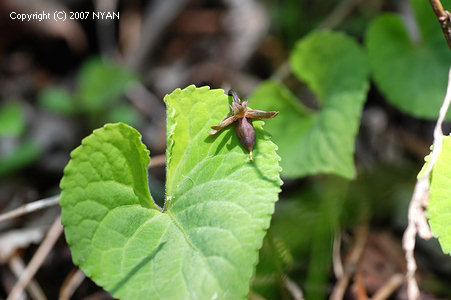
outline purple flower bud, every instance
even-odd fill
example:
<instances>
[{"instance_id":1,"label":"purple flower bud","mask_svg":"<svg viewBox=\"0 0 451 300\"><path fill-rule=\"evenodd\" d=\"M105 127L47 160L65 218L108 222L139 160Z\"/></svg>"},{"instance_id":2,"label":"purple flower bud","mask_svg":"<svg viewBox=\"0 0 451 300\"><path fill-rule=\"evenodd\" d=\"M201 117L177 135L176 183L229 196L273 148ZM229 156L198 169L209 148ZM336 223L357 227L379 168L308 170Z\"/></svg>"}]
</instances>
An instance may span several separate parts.
<instances>
[{"instance_id":1,"label":"purple flower bud","mask_svg":"<svg viewBox=\"0 0 451 300\"><path fill-rule=\"evenodd\" d=\"M238 138L240 142L250 153L250 161L252 162L253 158L252 157L252 151L256 141L256 135L255 130L252 124L252 121L244 117L245 118L239 118L235 123L235 127Z\"/></svg>"},{"instance_id":2,"label":"purple flower bud","mask_svg":"<svg viewBox=\"0 0 451 300\"><path fill-rule=\"evenodd\" d=\"M240 142L250 153L250 161L252 162L253 158L252 155L252 151L256 142L256 135L255 130L252 124L252 119L272 119L278 115L278 112L273 111L269 112L262 111L258 110L249 110L247 106L247 101L241 101L236 93L231 89L228 94L233 97L233 101L231 105L232 115L227 117L220 122L220 124L211 127L213 130L208 133L212 135L217 133L232 123L235 123L236 132Z\"/></svg>"}]
</instances>

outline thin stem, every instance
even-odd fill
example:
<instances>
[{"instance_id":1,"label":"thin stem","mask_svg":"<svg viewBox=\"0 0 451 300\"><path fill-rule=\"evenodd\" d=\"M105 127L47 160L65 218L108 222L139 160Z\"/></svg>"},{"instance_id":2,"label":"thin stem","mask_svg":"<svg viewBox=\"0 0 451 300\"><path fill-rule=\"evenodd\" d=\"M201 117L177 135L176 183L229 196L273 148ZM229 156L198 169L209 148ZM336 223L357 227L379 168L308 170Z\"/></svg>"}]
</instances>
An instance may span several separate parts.
<instances>
[{"instance_id":1,"label":"thin stem","mask_svg":"<svg viewBox=\"0 0 451 300\"><path fill-rule=\"evenodd\" d=\"M347 0L339 3L334 9L322 22L318 27L318 29L331 29L337 27L353 10L362 0Z\"/></svg>"},{"instance_id":2,"label":"thin stem","mask_svg":"<svg viewBox=\"0 0 451 300\"><path fill-rule=\"evenodd\" d=\"M444 35L448 45L451 50L451 15L448 11L444 9L440 0L429 0L432 7L434 11L441 26Z\"/></svg>"},{"instance_id":3,"label":"thin stem","mask_svg":"<svg viewBox=\"0 0 451 300\"><path fill-rule=\"evenodd\" d=\"M333 250L333 269L335 276L338 280L342 279L344 273L342 260L341 259L341 232L337 231L334 237Z\"/></svg>"},{"instance_id":4,"label":"thin stem","mask_svg":"<svg viewBox=\"0 0 451 300\"><path fill-rule=\"evenodd\" d=\"M339 278L333 289L332 293L330 297L331 300L342 300L344 296L345 292L354 273L357 268L358 263L363 253L364 247L365 246L368 234L368 225L366 224L361 226L356 229L355 240L353 245L350 251L344 267L344 272L341 278Z\"/></svg>"},{"instance_id":5,"label":"thin stem","mask_svg":"<svg viewBox=\"0 0 451 300\"><path fill-rule=\"evenodd\" d=\"M8 263L9 267L16 277L19 278L24 271L25 270L25 266L24 262L21 257L17 254L14 254L10 259ZM36 300L47 300L47 299L42 289L39 285L36 280L32 279L26 289L27 289L31 299Z\"/></svg>"},{"instance_id":6,"label":"thin stem","mask_svg":"<svg viewBox=\"0 0 451 300\"><path fill-rule=\"evenodd\" d=\"M70 300L71 297L75 291L80 285L86 277L82 270L78 268L76 268L68 275L64 281L60 290L59 296L59 300Z\"/></svg>"},{"instance_id":7,"label":"thin stem","mask_svg":"<svg viewBox=\"0 0 451 300\"><path fill-rule=\"evenodd\" d=\"M440 110L439 116L434 131L434 139L432 153L431 152L429 163L422 177L416 183L408 211L408 225L403 236L403 247L405 251L405 255L407 266L407 270L406 274L408 298L411 300L419 299L420 294L417 282L415 278L415 274L417 267L414 254L416 239L417 232L421 238L428 239L432 237L426 215L426 209L430 195L430 176L434 166L437 161L441 151L443 138L442 125L451 102L451 67L448 78L448 85L446 95Z\"/></svg>"},{"instance_id":8,"label":"thin stem","mask_svg":"<svg viewBox=\"0 0 451 300\"><path fill-rule=\"evenodd\" d=\"M287 276L284 276L284 282L287 289L290 293L293 299L296 300L304 300L304 296L302 291L300 287L293 281Z\"/></svg>"},{"instance_id":9,"label":"thin stem","mask_svg":"<svg viewBox=\"0 0 451 300\"><path fill-rule=\"evenodd\" d=\"M56 195L51 197L26 204L10 211L0 215L0 222L26 214L34 211L58 204L60 195Z\"/></svg>"},{"instance_id":10,"label":"thin stem","mask_svg":"<svg viewBox=\"0 0 451 300\"><path fill-rule=\"evenodd\" d=\"M371 300L385 300L389 298L393 293L396 290L403 284L404 280L404 276L399 273L395 273L397 274L392 275L388 281L372 296Z\"/></svg>"}]
</instances>

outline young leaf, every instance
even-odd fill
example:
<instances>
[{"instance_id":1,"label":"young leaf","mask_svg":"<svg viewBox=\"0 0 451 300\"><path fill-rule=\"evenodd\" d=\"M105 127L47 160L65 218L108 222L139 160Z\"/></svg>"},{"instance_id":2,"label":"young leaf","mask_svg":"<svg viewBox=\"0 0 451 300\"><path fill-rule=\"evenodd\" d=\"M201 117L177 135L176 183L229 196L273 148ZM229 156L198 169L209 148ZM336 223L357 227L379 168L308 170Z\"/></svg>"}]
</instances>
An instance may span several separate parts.
<instances>
[{"instance_id":1,"label":"young leaf","mask_svg":"<svg viewBox=\"0 0 451 300\"><path fill-rule=\"evenodd\" d=\"M54 87L49 87L51 88L47 88L40 92L39 97L39 102L42 107L50 111L67 115L70 115L77 111L76 103L74 102L70 93L67 89Z\"/></svg>"},{"instance_id":2,"label":"young leaf","mask_svg":"<svg viewBox=\"0 0 451 300\"><path fill-rule=\"evenodd\" d=\"M451 200L449 196L451 192L451 136L447 136L443 138L442 150L438 159L433 169L430 190L430 197L428 211L429 222L434 236L439 239L443 252L449 254L451 253ZM427 159L425 166L428 164L428 156Z\"/></svg>"},{"instance_id":3,"label":"young leaf","mask_svg":"<svg viewBox=\"0 0 451 300\"><path fill-rule=\"evenodd\" d=\"M22 133L25 128L25 119L23 107L18 103L9 102L11 103L4 104L0 108L0 138L7 137L17 137Z\"/></svg>"},{"instance_id":4,"label":"young leaf","mask_svg":"<svg viewBox=\"0 0 451 300\"><path fill-rule=\"evenodd\" d=\"M399 109L416 117L427 119L437 119L440 107L443 100L447 84L448 68L451 62L451 54L447 45L438 21L428 1L415 0L412 1L419 29L419 41L412 40L400 15L391 13L382 15L373 20L366 33L365 42L374 79L378 88L385 96L387 100ZM451 0L443 1L444 7L451 7Z\"/></svg>"},{"instance_id":5,"label":"young leaf","mask_svg":"<svg viewBox=\"0 0 451 300\"><path fill-rule=\"evenodd\" d=\"M148 152L140 140L140 133L125 124L109 124L84 139L81 146L73 151L61 184L62 192L61 201L66 238L71 248L74 262L97 283L117 297L126 299L241 299L246 296L264 234L268 227L281 184L276 146L263 131L261 121L253 123L258 134L253 163L248 162L248 152L240 146L232 128L216 138L207 134L211 125L219 122L229 113L228 98L222 90L212 90L191 86L183 90L178 89L164 99L168 107L167 122L167 161L166 206L163 212L152 201L147 183Z\"/></svg>"},{"instance_id":6,"label":"young leaf","mask_svg":"<svg viewBox=\"0 0 451 300\"><path fill-rule=\"evenodd\" d=\"M106 107L107 105L112 103L125 93L126 88L135 80L135 75L123 68L110 62L105 62L99 59L92 59L83 66L78 75L79 79L79 91L77 96L82 110L89 112L96 112Z\"/></svg>"},{"instance_id":7,"label":"young leaf","mask_svg":"<svg viewBox=\"0 0 451 300\"><path fill-rule=\"evenodd\" d=\"M265 125L280 148L279 153L282 158L281 164L283 169L282 175L288 177L298 177L322 173L332 173L348 178L355 178L355 171L353 159L355 138L358 130L361 112L369 85L368 80L368 71L366 57L357 43L343 34L327 32L316 32L301 40L294 49L292 55L292 66L294 74L300 79L305 81L316 95L318 100L323 105L319 112L315 112L303 106L297 98L281 84L270 82L262 83L250 98L250 105L265 110L272 110L279 111L281 115Z\"/></svg>"},{"instance_id":8,"label":"young leaf","mask_svg":"<svg viewBox=\"0 0 451 300\"><path fill-rule=\"evenodd\" d=\"M40 155L42 150L39 146L35 141L26 139L27 140L22 141L9 151L0 154L0 177L5 176L12 172L27 166L37 160Z\"/></svg>"},{"instance_id":9,"label":"young leaf","mask_svg":"<svg viewBox=\"0 0 451 300\"><path fill-rule=\"evenodd\" d=\"M122 122L132 126L138 126L139 123L140 125L141 120L140 115L139 113L135 111L134 107L130 104L126 103L123 103L116 106L110 108L107 114L106 118L107 122L115 123L118 122Z\"/></svg>"}]
</instances>

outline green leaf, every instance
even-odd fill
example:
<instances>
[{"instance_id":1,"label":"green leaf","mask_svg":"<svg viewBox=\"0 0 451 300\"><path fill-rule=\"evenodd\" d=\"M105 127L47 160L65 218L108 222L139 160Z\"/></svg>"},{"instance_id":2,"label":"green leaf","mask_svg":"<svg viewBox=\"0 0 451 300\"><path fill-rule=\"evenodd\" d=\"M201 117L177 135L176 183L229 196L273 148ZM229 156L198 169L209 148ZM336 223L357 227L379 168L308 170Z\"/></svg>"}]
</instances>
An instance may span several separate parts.
<instances>
[{"instance_id":1,"label":"green leaf","mask_svg":"<svg viewBox=\"0 0 451 300\"><path fill-rule=\"evenodd\" d=\"M128 86L135 81L135 77L132 73L121 67L110 62L105 62L100 59L92 59L83 65L78 76L79 78L79 86L78 99L83 110L90 112L96 112L102 110L108 105L115 102L118 98L124 94Z\"/></svg>"},{"instance_id":2,"label":"green leaf","mask_svg":"<svg viewBox=\"0 0 451 300\"><path fill-rule=\"evenodd\" d=\"M168 129L166 204L163 213L152 201L147 183L148 152L140 140L140 133L125 124L108 124L83 140L82 145L73 151L61 183L62 192L61 201L66 238L71 248L74 262L97 283L117 297L127 299L242 299L246 296L265 232L268 227L280 189L279 158L275 152L277 148L262 129L263 122L254 122L258 139L254 153L254 162L250 163L247 151L241 146L231 127L215 137L207 135L211 125L217 124L230 113L228 106L230 101L223 91L191 86L183 90L178 89L164 98L168 108Z\"/></svg>"},{"instance_id":3,"label":"green leaf","mask_svg":"<svg viewBox=\"0 0 451 300\"><path fill-rule=\"evenodd\" d=\"M280 111L279 116L272 120L267 122L266 128L273 136L274 141L280 148L279 153L282 158L281 165L283 169L282 175L288 177L299 177L321 173L337 174L346 178L354 178L356 173L354 166L353 156L355 148L355 138L358 131L361 113L369 85L367 63L365 55L357 43L343 34L327 32L316 32L301 40L294 49L292 55L292 68L296 76L307 83L309 87L316 95L318 100L322 105L320 111L315 112L306 107L283 85L273 82L266 82L259 86L250 99L250 104L257 109Z\"/></svg>"},{"instance_id":4,"label":"green leaf","mask_svg":"<svg viewBox=\"0 0 451 300\"><path fill-rule=\"evenodd\" d=\"M113 123L118 122L122 122L128 124L132 126L137 126L140 122L140 116L130 104L124 103L123 103L112 108L108 113L107 118L106 116L107 122Z\"/></svg>"},{"instance_id":5,"label":"green leaf","mask_svg":"<svg viewBox=\"0 0 451 300\"><path fill-rule=\"evenodd\" d=\"M415 42L411 40L401 16L391 13L382 15L373 20L366 33L365 42L375 82L378 88L385 96L388 101L402 111L419 118L430 119L436 119L439 114L439 109L444 98L447 84L448 71L451 60L451 55L436 17L433 12L428 1L414 0L413 2L415 13L420 31L420 42ZM451 7L451 0L443 1L444 7Z\"/></svg>"},{"instance_id":6,"label":"green leaf","mask_svg":"<svg viewBox=\"0 0 451 300\"><path fill-rule=\"evenodd\" d=\"M37 160L37 159L41 153L41 149L34 141L30 140L26 140L21 142L15 147L10 151L7 152L0 155L0 176L5 176L12 172L20 169L27 166Z\"/></svg>"},{"instance_id":7,"label":"green leaf","mask_svg":"<svg viewBox=\"0 0 451 300\"><path fill-rule=\"evenodd\" d=\"M19 103L9 102L11 103L4 104L0 109L0 138L5 137L17 137L22 133L25 128L25 120L23 108Z\"/></svg>"},{"instance_id":8,"label":"green leaf","mask_svg":"<svg viewBox=\"0 0 451 300\"><path fill-rule=\"evenodd\" d=\"M444 253L451 254L451 197L450 199L451 192L451 136L447 136L443 138L442 150L438 159L433 168L430 189L430 197L428 209L428 213L429 221L433 235L438 238L441 246ZM428 161L424 164L427 165Z\"/></svg>"},{"instance_id":9,"label":"green leaf","mask_svg":"<svg viewBox=\"0 0 451 300\"><path fill-rule=\"evenodd\" d=\"M76 111L76 107L71 95L69 91L63 88L52 87L43 90L39 95L39 103L43 108L53 112L67 115L71 115Z\"/></svg>"},{"instance_id":10,"label":"green leaf","mask_svg":"<svg viewBox=\"0 0 451 300\"><path fill-rule=\"evenodd\" d=\"M253 289L267 299L283 299L283 291L285 287L280 279L287 275L297 282L301 284L305 299L325 299L329 280L332 252L332 244L334 232L339 229L341 215L351 207L344 200L348 198L348 190L349 182L345 179L333 176L325 176L321 181L313 182L306 186L293 192L285 193L277 204L276 211L272 219L270 228L264 242L263 247L260 251L260 257L255 279L253 281ZM293 226L293 224L300 224L309 230L299 230L299 226Z\"/></svg>"}]
</instances>

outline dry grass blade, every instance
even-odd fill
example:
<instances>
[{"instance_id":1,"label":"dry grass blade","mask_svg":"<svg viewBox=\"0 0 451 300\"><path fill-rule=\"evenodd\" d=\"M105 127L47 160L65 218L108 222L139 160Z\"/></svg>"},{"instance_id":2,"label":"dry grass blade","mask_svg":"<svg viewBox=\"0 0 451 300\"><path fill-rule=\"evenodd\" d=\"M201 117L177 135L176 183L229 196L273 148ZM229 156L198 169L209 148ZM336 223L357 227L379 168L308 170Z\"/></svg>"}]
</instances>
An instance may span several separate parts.
<instances>
[{"instance_id":1,"label":"dry grass blade","mask_svg":"<svg viewBox=\"0 0 451 300\"><path fill-rule=\"evenodd\" d=\"M63 230L61 223L61 215L56 218L46 236L28 265L27 266L8 296L7 300L15 300L20 299L24 289L29 283L53 247Z\"/></svg>"},{"instance_id":2,"label":"dry grass blade","mask_svg":"<svg viewBox=\"0 0 451 300\"><path fill-rule=\"evenodd\" d=\"M339 279L335 285L330 298L332 300L339 300L343 299L346 290L349 284L350 280L354 273L357 265L362 255L367 238L368 234L368 226L364 225L359 227L356 231L355 240L354 244L351 249L348 258L345 263L343 276Z\"/></svg>"},{"instance_id":3,"label":"dry grass blade","mask_svg":"<svg viewBox=\"0 0 451 300\"><path fill-rule=\"evenodd\" d=\"M21 257L17 255L13 255L10 259L8 264L10 269L17 278L20 278L21 274L23 273L25 269L25 265ZM37 282L37 281L32 279L29 284L26 288L27 290L30 295L31 299L36 300L43 300L47 299L43 291Z\"/></svg>"},{"instance_id":4,"label":"dry grass blade","mask_svg":"<svg viewBox=\"0 0 451 300\"><path fill-rule=\"evenodd\" d=\"M373 296L370 300L384 300L389 298L393 292L401 286L404 281L404 277L403 274L398 273L391 276L387 283L382 286Z\"/></svg>"},{"instance_id":5,"label":"dry grass blade","mask_svg":"<svg viewBox=\"0 0 451 300\"><path fill-rule=\"evenodd\" d=\"M51 197L26 204L18 208L0 215L0 222L13 218L41 209L58 204L60 195L56 195L56 196Z\"/></svg>"},{"instance_id":6,"label":"dry grass blade","mask_svg":"<svg viewBox=\"0 0 451 300\"><path fill-rule=\"evenodd\" d=\"M86 277L82 270L78 268L77 268L70 272L70 273L66 278L64 281L60 290L59 296L59 300L69 300L75 291L83 281Z\"/></svg>"}]
</instances>

